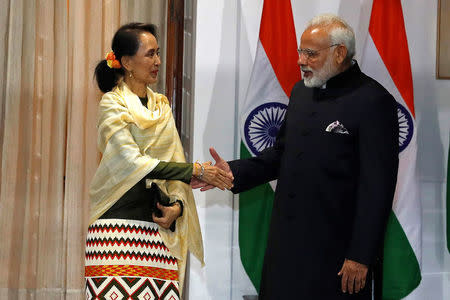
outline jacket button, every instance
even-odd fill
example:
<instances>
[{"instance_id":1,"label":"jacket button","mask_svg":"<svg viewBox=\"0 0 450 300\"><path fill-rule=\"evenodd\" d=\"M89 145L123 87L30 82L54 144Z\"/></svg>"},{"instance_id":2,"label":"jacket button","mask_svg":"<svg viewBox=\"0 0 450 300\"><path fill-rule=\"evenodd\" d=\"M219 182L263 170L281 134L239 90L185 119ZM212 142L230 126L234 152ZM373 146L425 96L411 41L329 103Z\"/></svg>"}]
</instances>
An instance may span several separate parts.
<instances>
[{"instance_id":1,"label":"jacket button","mask_svg":"<svg viewBox=\"0 0 450 300\"><path fill-rule=\"evenodd\" d=\"M299 151L301 152L298 152L296 156L297 158L301 158L304 152L303 151Z\"/></svg>"},{"instance_id":2,"label":"jacket button","mask_svg":"<svg viewBox=\"0 0 450 300\"><path fill-rule=\"evenodd\" d=\"M309 116L312 117L316 116L317 112L315 111L313 111L309 113Z\"/></svg>"}]
</instances>

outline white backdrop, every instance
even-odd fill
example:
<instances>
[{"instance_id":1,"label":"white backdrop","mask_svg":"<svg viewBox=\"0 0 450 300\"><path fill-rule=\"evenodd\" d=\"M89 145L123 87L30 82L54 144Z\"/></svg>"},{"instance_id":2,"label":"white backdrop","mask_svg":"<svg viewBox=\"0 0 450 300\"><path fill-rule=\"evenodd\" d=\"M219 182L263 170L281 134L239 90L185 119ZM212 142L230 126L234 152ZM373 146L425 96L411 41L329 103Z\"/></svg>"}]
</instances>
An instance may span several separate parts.
<instances>
[{"instance_id":1,"label":"white backdrop","mask_svg":"<svg viewBox=\"0 0 450 300\"><path fill-rule=\"evenodd\" d=\"M437 300L450 299L450 256L445 247L445 221L444 217L445 185L445 170L449 141L450 113L450 80L435 80L437 0L403 0L402 4L410 51L414 85L415 106L418 124L418 142L419 146L418 163L421 182L421 199L423 207L423 279L421 285L408 299L430 299ZM255 54L263 0L197 0L196 29L194 133L193 158L201 161L210 159L207 147L214 146L225 159L237 158L239 105L244 100ZM195 258L191 258L191 269L189 285L189 299L242 299L242 295L256 294L241 266L237 242L238 198L229 193L214 190L206 193L195 192L204 239L206 262L206 267L201 269ZM291 0L298 40L303 30L305 23L316 14L330 12L341 15L354 27L357 38L357 59L362 54L358 51L364 45L372 0L314 0Z\"/></svg>"}]
</instances>

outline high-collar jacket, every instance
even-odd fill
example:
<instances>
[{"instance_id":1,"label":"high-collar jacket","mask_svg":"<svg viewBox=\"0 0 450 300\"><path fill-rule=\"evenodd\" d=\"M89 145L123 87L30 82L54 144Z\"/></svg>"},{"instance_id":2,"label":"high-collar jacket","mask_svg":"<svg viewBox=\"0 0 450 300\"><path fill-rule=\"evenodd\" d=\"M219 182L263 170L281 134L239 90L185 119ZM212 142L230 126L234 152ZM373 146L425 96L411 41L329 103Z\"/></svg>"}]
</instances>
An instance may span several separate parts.
<instances>
[{"instance_id":1,"label":"high-collar jacket","mask_svg":"<svg viewBox=\"0 0 450 300\"><path fill-rule=\"evenodd\" d=\"M278 179L261 282L260 299L346 299L350 296L340 293L340 279L337 275L345 259L350 259L369 266L373 263L381 247L386 224L392 205L396 182L398 163L398 128L397 105L393 97L376 81L363 74L356 62L350 68L330 79L324 88L306 88L303 81L297 82L292 91L284 123L281 128L274 146L265 150L257 157L229 162L235 178L233 192L238 193L274 179ZM369 289L365 289L357 299L371 299Z\"/></svg>"}]
</instances>

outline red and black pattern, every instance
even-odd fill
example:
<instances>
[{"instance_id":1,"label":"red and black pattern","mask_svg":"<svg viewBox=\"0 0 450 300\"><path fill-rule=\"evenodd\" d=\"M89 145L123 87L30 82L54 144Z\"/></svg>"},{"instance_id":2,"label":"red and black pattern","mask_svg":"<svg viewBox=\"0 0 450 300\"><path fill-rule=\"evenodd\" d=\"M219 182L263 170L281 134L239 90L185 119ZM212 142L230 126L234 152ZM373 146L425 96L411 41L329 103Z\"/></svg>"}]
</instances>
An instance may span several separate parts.
<instances>
[{"instance_id":1,"label":"red and black pattern","mask_svg":"<svg viewBox=\"0 0 450 300\"><path fill-rule=\"evenodd\" d=\"M96 246L124 246L145 247L149 248L148 247L157 249L161 249L166 251L169 249L161 242L151 242L149 243L141 239L134 239L136 238L129 239L119 238L121 239L113 238L102 239L100 238L94 238L92 239L87 239L86 244L87 247Z\"/></svg>"},{"instance_id":2,"label":"red and black pattern","mask_svg":"<svg viewBox=\"0 0 450 300\"><path fill-rule=\"evenodd\" d=\"M174 257L170 256L159 255L149 254L138 253L125 251L108 251L104 252L100 251L86 251L85 258L88 260L97 260L120 259L126 259L144 261L158 262L167 264L176 265L176 260Z\"/></svg>"},{"instance_id":3,"label":"red and black pattern","mask_svg":"<svg viewBox=\"0 0 450 300\"><path fill-rule=\"evenodd\" d=\"M154 236L159 235L158 227L153 227L147 228L139 224L123 224L117 225L99 224L95 223L88 227L88 233L119 232L117 233L125 232L148 235L152 235ZM141 221L144 223L148 223L150 222L145 222ZM111 220L113 219L104 219L107 220ZM119 219L114 219L115 221Z\"/></svg>"},{"instance_id":4,"label":"red and black pattern","mask_svg":"<svg viewBox=\"0 0 450 300\"><path fill-rule=\"evenodd\" d=\"M115 277L99 277L86 280L86 287L85 291L87 300L100 299L134 299L138 300L145 299L177 300L180 298L178 288L178 284L164 280L150 279L145 279L133 277L123 277L119 278Z\"/></svg>"},{"instance_id":5,"label":"red and black pattern","mask_svg":"<svg viewBox=\"0 0 450 300\"><path fill-rule=\"evenodd\" d=\"M179 290L177 261L170 253L169 249L165 246L159 234L158 227L155 223L133 220L111 219L99 219L89 227L87 236L85 257L86 261L85 272L86 286L85 290L87 299L179 299Z\"/></svg>"}]
</instances>

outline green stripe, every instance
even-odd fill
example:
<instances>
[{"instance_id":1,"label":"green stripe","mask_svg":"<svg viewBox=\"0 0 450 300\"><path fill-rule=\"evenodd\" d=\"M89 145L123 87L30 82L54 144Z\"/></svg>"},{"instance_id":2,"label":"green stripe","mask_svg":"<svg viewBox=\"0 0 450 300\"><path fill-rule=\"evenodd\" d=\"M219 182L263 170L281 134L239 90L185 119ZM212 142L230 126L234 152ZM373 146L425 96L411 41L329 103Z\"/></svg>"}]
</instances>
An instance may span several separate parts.
<instances>
[{"instance_id":1,"label":"green stripe","mask_svg":"<svg viewBox=\"0 0 450 300\"><path fill-rule=\"evenodd\" d=\"M447 165L447 179L446 202L447 213L446 217L447 227L446 226L447 236L447 246L449 253L450 251L450 142L449 144L449 151Z\"/></svg>"},{"instance_id":2,"label":"green stripe","mask_svg":"<svg viewBox=\"0 0 450 300\"><path fill-rule=\"evenodd\" d=\"M383 300L398 300L406 296L418 286L421 280L421 274L419 264L412 248L397 218L393 212L390 213L384 244L383 271Z\"/></svg>"},{"instance_id":3,"label":"green stripe","mask_svg":"<svg viewBox=\"0 0 450 300\"><path fill-rule=\"evenodd\" d=\"M241 259L244 268L255 287L258 292L259 290L263 263L270 223L274 194L273 190L269 184L264 184L245 192L240 193L239 202L239 243ZM245 145L241 142L240 158L250 158L251 156Z\"/></svg>"}]
</instances>

